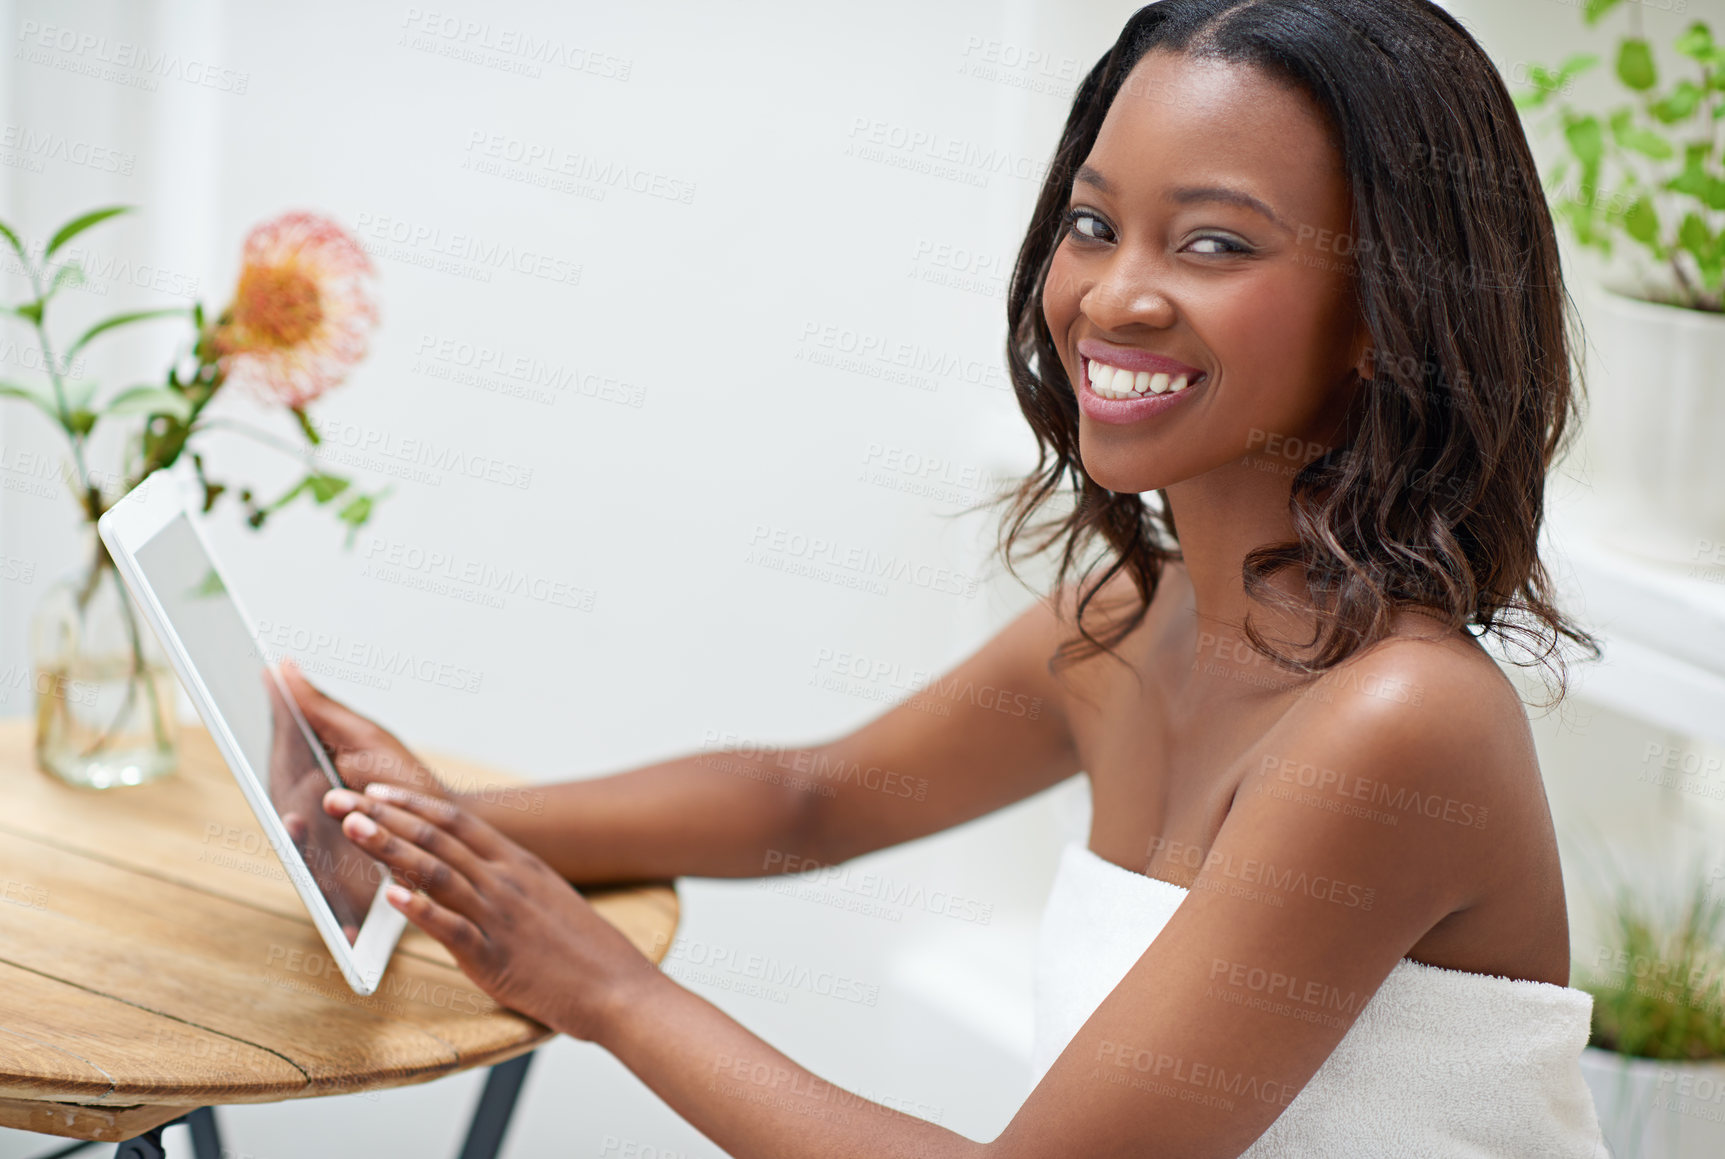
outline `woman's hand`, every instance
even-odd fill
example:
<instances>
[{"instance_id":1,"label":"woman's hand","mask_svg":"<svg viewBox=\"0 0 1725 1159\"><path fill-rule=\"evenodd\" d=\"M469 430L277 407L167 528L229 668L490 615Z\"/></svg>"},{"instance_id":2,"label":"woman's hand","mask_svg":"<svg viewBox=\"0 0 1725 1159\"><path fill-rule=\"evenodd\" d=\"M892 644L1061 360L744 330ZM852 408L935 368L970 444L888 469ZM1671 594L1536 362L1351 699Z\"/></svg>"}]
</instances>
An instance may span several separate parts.
<instances>
[{"instance_id":1,"label":"woman's hand","mask_svg":"<svg viewBox=\"0 0 1725 1159\"><path fill-rule=\"evenodd\" d=\"M388 866L397 881L387 891L388 901L449 950L468 977L494 1000L575 1038L592 1041L600 1036L612 1011L662 977L656 967L550 867L481 820L448 801L374 781L363 794L333 789L324 798L325 811L342 820L343 831L356 845Z\"/></svg>"},{"instance_id":2,"label":"woman's hand","mask_svg":"<svg viewBox=\"0 0 1725 1159\"><path fill-rule=\"evenodd\" d=\"M376 782L401 785L435 797L446 798L452 795L435 774L389 731L318 690L302 674L292 660L282 660L279 671L311 727L332 757L333 764L345 784L359 791Z\"/></svg>"}]
</instances>

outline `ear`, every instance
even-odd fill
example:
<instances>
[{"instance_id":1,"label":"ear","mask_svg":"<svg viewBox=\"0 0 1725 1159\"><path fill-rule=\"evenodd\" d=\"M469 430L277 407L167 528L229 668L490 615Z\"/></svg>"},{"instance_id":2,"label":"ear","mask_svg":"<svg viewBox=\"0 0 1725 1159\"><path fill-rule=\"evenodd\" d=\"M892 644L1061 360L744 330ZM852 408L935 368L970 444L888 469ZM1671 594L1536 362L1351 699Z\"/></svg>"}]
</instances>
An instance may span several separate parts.
<instances>
[{"instance_id":1,"label":"ear","mask_svg":"<svg viewBox=\"0 0 1725 1159\"><path fill-rule=\"evenodd\" d=\"M1352 367L1362 381L1369 381L1373 379L1376 369L1376 351L1370 331L1362 314L1357 318L1355 330L1350 346L1350 359Z\"/></svg>"}]
</instances>

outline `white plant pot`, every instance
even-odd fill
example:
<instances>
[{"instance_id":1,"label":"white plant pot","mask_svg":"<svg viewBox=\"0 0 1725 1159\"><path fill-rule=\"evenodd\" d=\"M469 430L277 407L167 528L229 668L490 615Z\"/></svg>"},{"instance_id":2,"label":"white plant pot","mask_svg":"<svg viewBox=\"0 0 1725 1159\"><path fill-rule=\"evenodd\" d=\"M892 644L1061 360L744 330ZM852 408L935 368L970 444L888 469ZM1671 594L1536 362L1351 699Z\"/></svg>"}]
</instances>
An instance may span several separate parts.
<instances>
[{"instance_id":1,"label":"white plant pot","mask_svg":"<svg viewBox=\"0 0 1725 1159\"><path fill-rule=\"evenodd\" d=\"M1581 1053L1581 1070L1594 1100L1602 1132L1614 1159L1718 1159L1725 1154L1725 1061L1673 1062L1628 1057L1590 1046Z\"/></svg>"},{"instance_id":2,"label":"white plant pot","mask_svg":"<svg viewBox=\"0 0 1725 1159\"><path fill-rule=\"evenodd\" d=\"M1602 287L1594 287L1588 320L1587 419L1588 467L1602 519L1601 536L1615 549L1667 564L1704 571L1725 549L1725 315L1648 302Z\"/></svg>"}]
</instances>

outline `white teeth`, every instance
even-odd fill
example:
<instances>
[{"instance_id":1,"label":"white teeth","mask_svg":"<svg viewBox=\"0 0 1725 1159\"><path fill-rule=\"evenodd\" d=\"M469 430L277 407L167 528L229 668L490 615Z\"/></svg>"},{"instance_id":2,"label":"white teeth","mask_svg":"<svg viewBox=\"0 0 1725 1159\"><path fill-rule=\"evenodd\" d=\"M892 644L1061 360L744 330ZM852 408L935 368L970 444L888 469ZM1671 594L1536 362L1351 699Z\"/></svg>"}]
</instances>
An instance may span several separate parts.
<instances>
[{"instance_id":1,"label":"white teeth","mask_svg":"<svg viewBox=\"0 0 1725 1159\"><path fill-rule=\"evenodd\" d=\"M1191 380L1187 375L1174 376L1160 372L1154 373L1143 371L1135 372L1099 363L1093 360L1084 360L1093 393L1102 397L1117 400L1179 392L1187 388Z\"/></svg>"}]
</instances>

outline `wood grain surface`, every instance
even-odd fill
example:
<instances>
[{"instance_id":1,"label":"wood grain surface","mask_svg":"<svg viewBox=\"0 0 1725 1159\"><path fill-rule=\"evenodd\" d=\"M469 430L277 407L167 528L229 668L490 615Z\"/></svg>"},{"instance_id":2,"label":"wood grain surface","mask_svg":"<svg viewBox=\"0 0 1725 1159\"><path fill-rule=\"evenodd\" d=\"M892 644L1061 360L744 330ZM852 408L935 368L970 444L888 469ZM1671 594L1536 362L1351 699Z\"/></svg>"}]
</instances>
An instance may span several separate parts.
<instances>
[{"instance_id":1,"label":"wood grain surface","mask_svg":"<svg viewBox=\"0 0 1725 1159\"><path fill-rule=\"evenodd\" d=\"M375 994L360 998L348 987L209 736L201 727L181 725L181 767L176 774L149 785L100 791L74 789L37 770L31 751L33 721L0 720L0 923L0 1125L104 1142L128 1138L197 1106L277 1100L406 1085L514 1057L552 1037L543 1025L499 1007L465 978L442 947L409 926ZM664 959L680 915L671 882L582 889L596 909L656 963ZM531 809L532 785L456 758L427 757L442 778L462 790L485 789Z\"/></svg>"}]
</instances>

